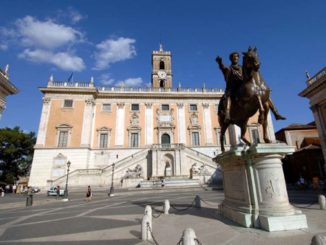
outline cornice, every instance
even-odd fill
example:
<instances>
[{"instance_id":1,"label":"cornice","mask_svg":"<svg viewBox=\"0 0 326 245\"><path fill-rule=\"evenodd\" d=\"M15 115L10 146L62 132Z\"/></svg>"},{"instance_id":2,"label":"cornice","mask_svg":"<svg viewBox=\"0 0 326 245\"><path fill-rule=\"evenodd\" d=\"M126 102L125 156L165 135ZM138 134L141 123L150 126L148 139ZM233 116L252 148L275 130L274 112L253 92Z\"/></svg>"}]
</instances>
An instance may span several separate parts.
<instances>
[{"instance_id":1,"label":"cornice","mask_svg":"<svg viewBox=\"0 0 326 245\"><path fill-rule=\"evenodd\" d=\"M74 94L91 94L96 95L98 92L96 88L92 88L88 87L89 88L75 87L68 87L70 88L64 87L39 87L40 91L45 94L46 93L56 93L63 94L67 93Z\"/></svg>"},{"instance_id":2,"label":"cornice","mask_svg":"<svg viewBox=\"0 0 326 245\"><path fill-rule=\"evenodd\" d=\"M6 96L9 95L15 94L19 92L19 90L6 78L1 74L0 77L0 86L1 90L5 93Z\"/></svg>"}]
</instances>

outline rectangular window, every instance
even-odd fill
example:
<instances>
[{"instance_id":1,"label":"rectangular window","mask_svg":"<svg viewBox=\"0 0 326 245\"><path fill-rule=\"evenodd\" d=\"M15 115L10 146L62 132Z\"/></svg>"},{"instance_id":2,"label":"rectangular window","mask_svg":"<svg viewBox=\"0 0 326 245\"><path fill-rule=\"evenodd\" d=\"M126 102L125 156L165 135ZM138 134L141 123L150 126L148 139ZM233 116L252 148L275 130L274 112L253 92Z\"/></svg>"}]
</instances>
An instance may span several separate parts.
<instances>
[{"instance_id":1,"label":"rectangular window","mask_svg":"<svg viewBox=\"0 0 326 245\"><path fill-rule=\"evenodd\" d=\"M108 144L108 133L100 133L100 140L99 144L100 143L99 147L102 148L107 148Z\"/></svg>"},{"instance_id":2,"label":"rectangular window","mask_svg":"<svg viewBox=\"0 0 326 245\"><path fill-rule=\"evenodd\" d=\"M64 100L64 108L72 108L73 106L73 100Z\"/></svg>"},{"instance_id":3,"label":"rectangular window","mask_svg":"<svg viewBox=\"0 0 326 245\"><path fill-rule=\"evenodd\" d=\"M102 104L102 111L107 112L111 112L111 104Z\"/></svg>"},{"instance_id":4,"label":"rectangular window","mask_svg":"<svg viewBox=\"0 0 326 245\"><path fill-rule=\"evenodd\" d=\"M250 130L251 140L253 144L261 143L260 142L258 128L251 128Z\"/></svg>"},{"instance_id":5,"label":"rectangular window","mask_svg":"<svg viewBox=\"0 0 326 245\"><path fill-rule=\"evenodd\" d=\"M68 131L59 131L58 147L67 147L68 143Z\"/></svg>"},{"instance_id":6,"label":"rectangular window","mask_svg":"<svg viewBox=\"0 0 326 245\"><path fill-rule=\"evenodd\" d=\"M139 111L139 104L132 104L131 106L131 110L134 111Z\"/></svg>"},{"instance_id":7,"label":"rectangular window","mask_svg":"<svg viewBox=\"0 0 326 245\"><path fill-rule=\"evenodd\" d=\"M199 146L200 145L199 138L199 132L192 132L192 145L195 146Z\"/></svg>"},{"instance_id":8,"label":"rectangular window","mask_svg":"<svg viewBox=\"0 0 326 245\"><path fill-rule=\"evenodd\" d=\"M190 104L190 111L193 112L197 111L197 104Z\"/></svg>"},{"instance_id":9,"label":"rectangular window","mask_svg":"<svg viewBox=\"0 0 326 245\"><path fill-rule=\"evenodd\" d=\"M131 133L131 139L130 146L133 147L138 147L139 145L139 134L137 133Z\"/></svg>"},{"instance_id":10,"label":"rectangular window","mask_svg":"<svg viewBox=\"0 0 326 245\"><path fill-rule=\"evenodd\" d=\"M162 111L169 111L169 105L167 104L162 104Z\"/></svg>"}]
</instances>

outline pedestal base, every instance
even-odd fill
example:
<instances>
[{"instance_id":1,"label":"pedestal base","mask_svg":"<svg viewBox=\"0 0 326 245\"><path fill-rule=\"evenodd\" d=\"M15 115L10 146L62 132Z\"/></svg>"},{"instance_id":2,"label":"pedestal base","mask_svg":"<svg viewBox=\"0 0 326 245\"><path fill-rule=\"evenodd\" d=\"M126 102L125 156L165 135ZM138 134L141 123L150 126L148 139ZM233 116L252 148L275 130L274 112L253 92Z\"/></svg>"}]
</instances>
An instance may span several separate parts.
<instances>
[{"instance_id":1,"label":"pedestal base","mask_svg":"<svg viewBox=\"0 0 326 245\"><path fill-rule=\"evenodd\" d=\"M274 231L289 230L307 228L307 224L306 217L300 211L295 209L289 202L286 187L281 160L285 155L293 152L295 149L284 144L258 144L246 149L242 147L235 148L218 156L214 159L222 166L223 171L223 175L225 199L220 206L221 212L224 216L245 227L254 227L263 229L269 231Z\"/></svg>"},{"instance_id":2,"label":"pedestal base","mask_svg":"<svg viewBox=\"0 0 326 245\"><path fill-rule=\"evenodd\" d=\"M219 209L223 215L225 217L233 221L242 226L247 227L245 228L253 227L252 222L252 214L248 213L242 212L238 210L233 209L222 204L219 207Z\"/></svg>"},{"instance_id":3,"label":"pedestal base","mask_svg":"<svg viewBox=\"0 0 326 245\"><path fill-rule=\"evenodd\" d=\"M265 230L270 231L277 231L294 230L306 228L308 227L306 217L304 214L293 214L295 215L279 216L262 216L264 215L259 216L260 227Z\"/></svg>"}]
</instances>

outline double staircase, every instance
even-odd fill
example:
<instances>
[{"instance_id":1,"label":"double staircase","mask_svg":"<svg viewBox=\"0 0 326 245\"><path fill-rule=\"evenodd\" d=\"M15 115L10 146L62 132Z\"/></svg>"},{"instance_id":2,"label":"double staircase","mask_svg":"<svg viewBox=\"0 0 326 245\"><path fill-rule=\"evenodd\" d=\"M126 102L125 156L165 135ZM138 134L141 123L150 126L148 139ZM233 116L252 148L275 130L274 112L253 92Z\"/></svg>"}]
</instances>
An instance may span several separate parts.
<instances>
[{"instance_id":1,"label":"double staircase","mask_svg":"<svg viewBox=\"0 0 326 245\"><path fill-rule=\"evenodd\" d=\"M80 169L76 169L70 172L68 177L69 179L69 186L74 187L84 187L88 185L108 187L113 180L115 187L122 187L122 181L128 169L134 169L138 164L141 166L148 166L148 163L151 162L151 148L147 148L126 157L118 161L103 168ZM210 172L214 173L217 168L216 163L212 162L212 158L200 152L186 146L182 146L182 149L187 158L200 164L204 164L206 168L208 168ZM167 187L177 187L179 186L196 187L200 186L200 181L197 179L191 179L190 176L173 176L169 177L164 177L165 185ZM164 176L155 178L157 179L145 180L146 176L142 176L139 180L139 186L143 188L153 188L162 186L161 180ZM64 186L67 179L67 175L65 175L53 180L47 182L49 186L55 186L57 185Z\"/></svg>"}]
</instances>

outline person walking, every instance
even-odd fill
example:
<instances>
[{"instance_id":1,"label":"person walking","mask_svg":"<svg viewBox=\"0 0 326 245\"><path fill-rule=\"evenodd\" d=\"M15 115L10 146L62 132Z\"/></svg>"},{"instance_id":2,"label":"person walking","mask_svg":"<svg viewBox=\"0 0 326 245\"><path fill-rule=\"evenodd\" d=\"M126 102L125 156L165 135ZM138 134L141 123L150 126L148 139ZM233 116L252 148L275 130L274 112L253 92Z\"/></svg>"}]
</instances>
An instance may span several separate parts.
<instances>
[{"instance_id":1,"label":"person walking","mask_svg":"<svg viewBox=\"0 0 326 245\"><path fill-rule=\"evenodd\" d=\"M88 186L86 194L86 201L90 201L92 197L92 193L91 188L92 187Z\"/></svg>"},{"instance_id":2,"label":"person walking","mask_svg":"<svg viewBox=\"0 0 326 245\"><path fill-rule=\"evenodd\" d=\"M60 195L60 186L58 185L56 189L56 193L57 193L56 199L59 199Z\"/></svg>"}]
</instances>

